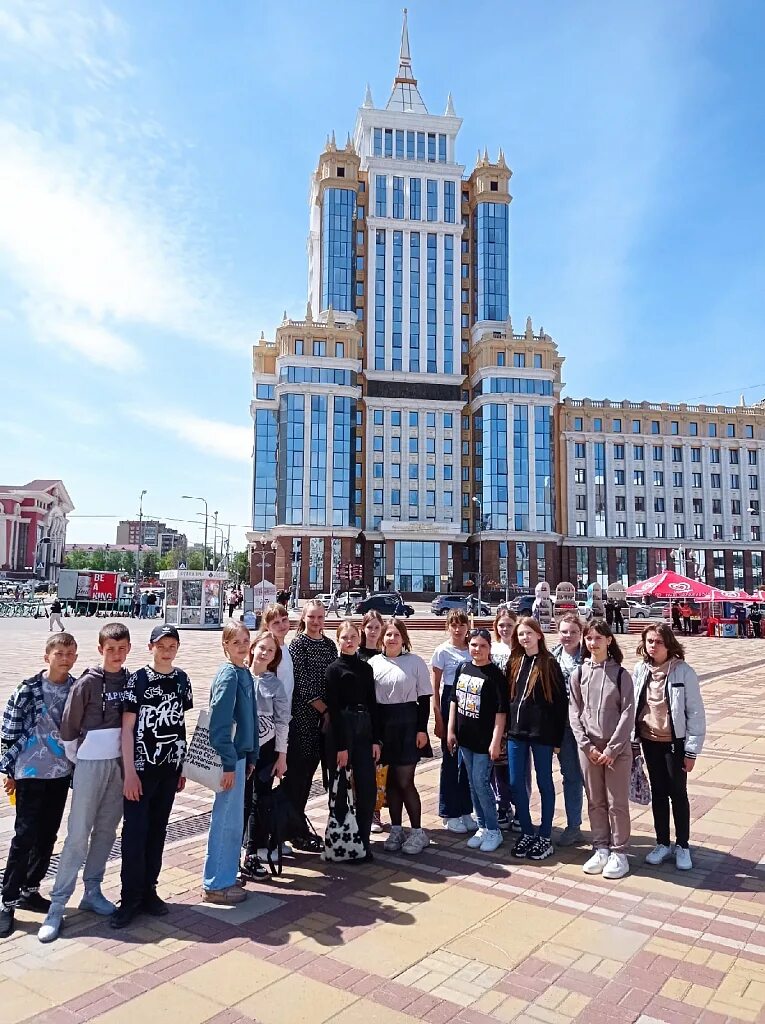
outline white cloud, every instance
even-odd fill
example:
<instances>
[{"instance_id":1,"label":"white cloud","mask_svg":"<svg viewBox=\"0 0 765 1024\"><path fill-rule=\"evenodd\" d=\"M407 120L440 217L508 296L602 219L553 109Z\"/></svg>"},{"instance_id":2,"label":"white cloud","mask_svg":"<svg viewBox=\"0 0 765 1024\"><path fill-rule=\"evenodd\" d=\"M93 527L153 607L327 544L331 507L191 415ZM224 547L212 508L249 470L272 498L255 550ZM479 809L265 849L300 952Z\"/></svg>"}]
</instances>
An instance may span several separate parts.
<instances>
[{"instance_id":1,"label":"white cloud","mask_svg":"<svg viewBox=\"0 0 765 1024\"><path fill-rule=\"evenodd\" d=\"M168 432L187 444L201 451L219 458L236 462L251 463L253 436L250 428L197 416L176 408L163 407L153 411L140 407L132 407L125 410L133 419L147 424L161 432Z\"/></svg>"},{"instance_id":2,"label":"white cloud","mask_svg":"<svg viewBox=\"0 0 765 1024\"><path fill-rule=\"evenodd\" d=\"M85 322L59 322L48 325L46 334L54 341L58 341L93 364L114 371L135 372L144 366L143 358L138 350L111 331L99 325Z\"/></svg>"}]
</instances>

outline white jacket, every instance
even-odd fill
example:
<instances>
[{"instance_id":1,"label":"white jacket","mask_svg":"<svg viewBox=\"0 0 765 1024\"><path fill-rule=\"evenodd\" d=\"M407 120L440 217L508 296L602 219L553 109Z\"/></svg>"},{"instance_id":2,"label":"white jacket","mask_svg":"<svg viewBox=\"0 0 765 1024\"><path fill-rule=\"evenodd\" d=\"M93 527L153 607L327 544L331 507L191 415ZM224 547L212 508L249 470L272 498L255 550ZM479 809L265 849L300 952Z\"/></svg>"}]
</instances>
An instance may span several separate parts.
<instances>
[{"instance_id":1,"label":"white jacket","mask_svg":"<svg viewBox=\"0 0 765 1024\"><path fill-rule=\"evenodd\" d=\"M673 660L665 684L665 695L670 711L671 726L674 738L683 739L685 756L695 759L701 752L705 738L706 726L705 712L698 678L695 672L684 660ZM639 739L637 732L637 724L645 699L645 694L650 673L650 666L643 660L636 664L633 674L636 714L636 739Z\"/></svg>"}]
</instances>

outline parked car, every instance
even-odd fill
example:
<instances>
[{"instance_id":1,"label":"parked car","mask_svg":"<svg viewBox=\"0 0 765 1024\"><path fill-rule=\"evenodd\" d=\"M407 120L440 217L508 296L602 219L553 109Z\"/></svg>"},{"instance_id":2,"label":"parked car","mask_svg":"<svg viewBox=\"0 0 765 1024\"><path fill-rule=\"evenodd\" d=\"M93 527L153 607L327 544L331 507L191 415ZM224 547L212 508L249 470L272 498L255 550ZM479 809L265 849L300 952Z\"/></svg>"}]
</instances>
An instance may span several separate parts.
<instances>
[{"instance_id":1,"label":"parked car","mask_svg":"<svg viewBox=\"0 0 765 1024\"><path fill-rule=\"evenodd\" d=\"M404 603L400 594L396 592L380 592L358 602L353 611L363 614L372 610L378 611L383 615L409 617L415 613L413 607Z\"/></svg>"},{"instance_id":2,"label":"parked car","mask_svg":"<svg viewBox=\"0 0 765 1024\"><path fill-rule=\"evenodd\" d=\"M477 596L472 594L460 593L438 595L431 603L431 612L437 615L444 615L452 609L469 612L473 612L477 605ZM482 600L480 612L480 616L491 616L491 606Z\"/></svg>"},{"instance_id":3,"label":"parked car","mask_svg":"<svg viewBox=\"0 0 765 1024\"><path fill-rule=\"evenodd\" d=\"M630 617L636 619L658 619L669 618L670 614L670 607L668 603L664 602L656 602L649 605L642 604L630 607Z\"/></svg>"},{"instance_id":4,"label":"parked car","mask_svg":"<svg viewBox=\"0 0 765 1024\"><path fill-rule=\"evenodd\" d=\"M531 615L535 598L534 594L527 594L525 595L519 595L510 602L509 608L519 616L527 616Z\"/></svg>"},{"instance_id":5,"label":"parked car","mask_svg":"<svg viewBox=\"0 0 765 1024\"><path fill-rule=\"evenodd\" d=\"M326 608L328 607L332 597L332 593L321 593L314 595L313 600L319 601Z\"/></svg>"},{"instance_id":6,"label":"parked car","mask_svg":"<svg viewBox=\"0 0 765 1024\"><path fill-rule=\"evenodd\" d=\"M355 607L358 602L364 600L366 596L366 590L352 590L349 592L345 591L340 594L338 598L338 608L343 609L346 605L349 595L351 607Z\"/></svg>"}]
</instances>

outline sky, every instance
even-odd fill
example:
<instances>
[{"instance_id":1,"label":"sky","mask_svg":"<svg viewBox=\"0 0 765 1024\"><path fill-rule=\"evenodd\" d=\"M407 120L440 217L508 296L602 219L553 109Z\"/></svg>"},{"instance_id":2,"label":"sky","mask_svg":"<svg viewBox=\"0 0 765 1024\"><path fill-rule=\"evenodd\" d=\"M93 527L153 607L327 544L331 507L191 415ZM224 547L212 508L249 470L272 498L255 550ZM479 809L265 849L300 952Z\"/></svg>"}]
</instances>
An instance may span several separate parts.
<instances>
[{"instance_id":1,"label":"sky","mask_svg":"<svg viewBox=\"0 0 765 1024\"><path fill-rule=\"evenodd\" d=\"M251 507L251 348L262 332L271 339L283 313L302 319L307 297L308 187L328 131L345 140L369 81L376 106L384 107L397 66L402 8L386 0L363 3L241 0L0 0L0 483L20 484L34 478L62 478L75 504L67 540L80 543L114 541L117 520L136 517L140 492L146 489L143 510L201 540L201 503L182 500L182 494L200 495L231 529L232 549L242 549ZM501 145L512 170L510 315L520 331L528 316L554 338L563 356L566 396L728 404L765 396L762 331L765 314L765 64L765 9L759 0L618 2L409 0L409 29L414 70L428 110L443 113L450 90L462 123L457 152L469 175L480 147L495 157Z\"/></svg>"}]
</instances>

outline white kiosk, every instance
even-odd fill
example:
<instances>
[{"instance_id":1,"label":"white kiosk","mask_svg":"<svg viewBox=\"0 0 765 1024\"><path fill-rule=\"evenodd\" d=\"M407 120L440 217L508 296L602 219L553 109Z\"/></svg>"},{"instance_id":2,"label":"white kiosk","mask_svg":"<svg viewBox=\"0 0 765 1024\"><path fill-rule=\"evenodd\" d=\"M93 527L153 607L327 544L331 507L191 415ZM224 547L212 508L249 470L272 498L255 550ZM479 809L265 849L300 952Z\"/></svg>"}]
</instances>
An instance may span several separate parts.
<instances>
[{"instance_id":1,"label":"white kiosk","mask_svg":"<svg viewBox=\"0 0 765 1024\"><path fill-rule=\"evenodd\" d=\"M160 578L165 585L164 622L180 629L221 629L223 625L225 586L229 578L228 572L201 570L174 569L160 571Z\"/></svg>"}]
</instances>

